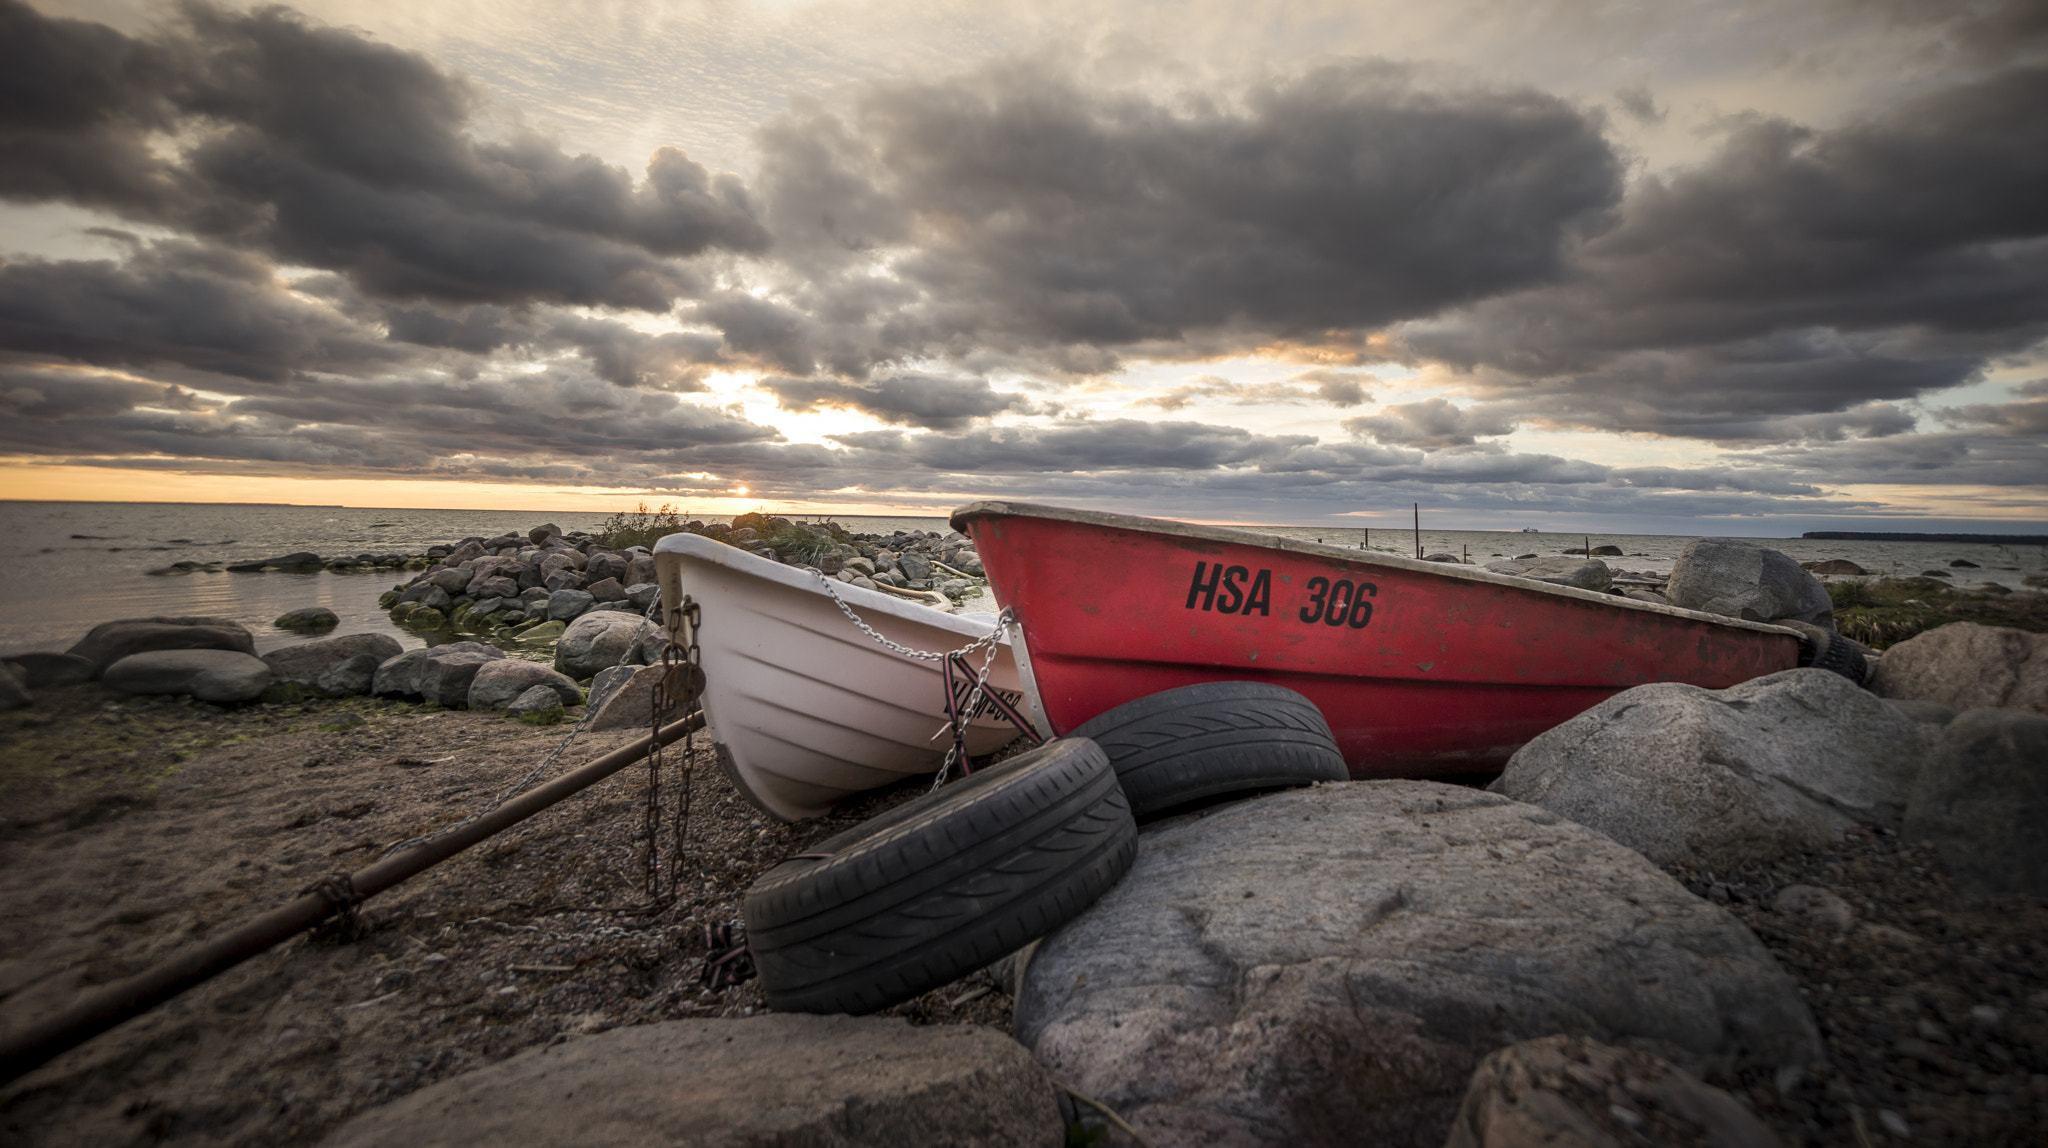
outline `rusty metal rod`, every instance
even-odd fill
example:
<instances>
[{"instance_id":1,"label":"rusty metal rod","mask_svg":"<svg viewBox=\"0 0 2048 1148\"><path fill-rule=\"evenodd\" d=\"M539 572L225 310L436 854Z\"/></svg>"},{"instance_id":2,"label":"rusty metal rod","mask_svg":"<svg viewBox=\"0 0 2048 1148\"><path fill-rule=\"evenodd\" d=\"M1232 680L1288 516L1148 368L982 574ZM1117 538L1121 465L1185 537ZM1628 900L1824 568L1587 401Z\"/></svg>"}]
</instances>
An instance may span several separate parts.
<instances>
[{"instance_id":1,"label":"rusty metal rod","mask_svg":"<svg viewBox=\"0 0 2048 1148\"><path fill-rule=\"evenodd\" d=\"M90 996L57 1015L0 1038L0 1084L11 1082L77 1045L182 993L330 917L337 907L327 896L310 891L281 907L253 919L214 941L194 948ZM658 744L665 746L703 727L704 719L700 710L547 783L521 793L471 823L355 872L349 879L358 898L365 899L390 888L642 759Z\"/></svg>"}]
</instances>

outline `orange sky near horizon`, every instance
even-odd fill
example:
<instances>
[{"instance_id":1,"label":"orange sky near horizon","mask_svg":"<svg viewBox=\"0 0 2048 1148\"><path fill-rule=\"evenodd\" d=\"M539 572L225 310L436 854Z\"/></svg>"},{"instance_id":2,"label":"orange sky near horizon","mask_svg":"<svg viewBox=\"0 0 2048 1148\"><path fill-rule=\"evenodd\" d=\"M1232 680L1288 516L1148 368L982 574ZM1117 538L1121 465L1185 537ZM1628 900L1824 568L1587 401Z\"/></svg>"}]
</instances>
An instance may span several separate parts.
<instances>
[{"instance_id":1,"label":"orange sky near horizon","mask_svg":"<svg viewBox=\"0 0 2048 1148\"><path fill-rule=\"evenodd\" d=\"M261 477L0 462L0 498L33 501L223 503L280 503L300 505L433 510L531 510L594 513L629 511L642 501L653 507L672 502L677 509L701 514L730 515L754 511L807 514L944 516L952 506L970 499L965 494L931 506L838 499L814 502L784 499L680 497L673 493L635 488L574 487L529 483L499 483L435 480Z\"/></svg>"}]
</instances>

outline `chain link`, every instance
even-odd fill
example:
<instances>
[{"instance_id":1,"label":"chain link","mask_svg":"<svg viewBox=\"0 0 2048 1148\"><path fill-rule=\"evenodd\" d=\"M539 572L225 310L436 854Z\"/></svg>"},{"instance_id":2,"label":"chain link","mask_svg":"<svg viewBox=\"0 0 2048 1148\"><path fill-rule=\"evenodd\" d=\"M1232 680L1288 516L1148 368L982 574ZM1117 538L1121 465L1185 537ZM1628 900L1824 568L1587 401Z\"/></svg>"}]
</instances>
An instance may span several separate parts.
<instances>
[{"instance_id":1,"label":"chain link","mask_svg":"<svg viewBox=\"0 0 2048 1148\"><path fill-rule=\"evenodd\" d=\"M966 757L965 744L966 726L981 705L987 689L987 683L1001 639L1015 619L1014 609L1005 606L997 616L989 634L953 651L938 653L920 650L897 643L880 633L862 619L837 593L832 584L834 580L820 572L814 572L827 595L853 624L882 646L902 656L925 661L942 661L956 656L964 662L977 650L984 650L984 662L965 702L957 707L957 714L948 719L954 734L954 741L934 779L932 789L936 790L946 782L954 765Z\"/></svg>"},{"instance_id":2,"label":"chain link","mask_svg":"<svg viewBox=\"0 0 2048 1148\"><path fill-rule=\"evenodd\" d=\"M648 775L644 815L643 890L648 902L643 911L652 913L671 904L680 893L695 759L695 732L685 737L680 787L672 815L671 833L673 856L664 890L659 842L662 819L662 774L666 755L657 735L678 708L694 703L701 689L701 606L685 594L678 608L677 629L687 628L688 644L680 648L674 631L662 654L662 672L655 681L650 709L650 731L654 741L648 760Z\"/></svg>"}]
</instances>

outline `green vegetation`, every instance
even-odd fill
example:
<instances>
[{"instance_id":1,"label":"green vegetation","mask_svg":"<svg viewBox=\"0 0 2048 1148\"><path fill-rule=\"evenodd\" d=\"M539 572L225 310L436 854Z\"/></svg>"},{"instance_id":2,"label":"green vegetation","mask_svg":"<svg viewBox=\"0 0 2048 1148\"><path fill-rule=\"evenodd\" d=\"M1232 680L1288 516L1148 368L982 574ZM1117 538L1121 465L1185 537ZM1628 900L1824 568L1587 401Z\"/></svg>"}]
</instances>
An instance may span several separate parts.
<instances>
[{"instance_id":1,"label":"green vegetation","mask_svg":"<svg viewBox=\"0 0 2048 1148\"><path fill-rule=\"evenodd\" d=\"M816 566L824 554L839 544L832 536L823 532L823 526L815 528L789 524L768 533L764 541L785 562Z\"/></svg>"},{"instance_id":2,"label":"green vegetation","mask_svg":"<svg viewBox=\"0 0 2048 1148\"><path fill-rule=\"evenodd\" d=\"M2048 633L2048 600L2033 594L1997 595L1955 590L1937 578L1913 577L1834 582L1826 586L1834 603L1837 628L1843 635L1880 650L1950 622L1962 621Z\"/></svg>"},{"instance_id":3,"label":"green vegetation","mask_svg":"<svg viewBox=\"0 0 2048 1148\"><path fill-rule=\"evenodd\" d=\"M637 545L651 547L660 537L685 531L687 523L670 502L662 504L659 509L650 511L646 503L641 501L633 512L614 514L599 526L595 534L600 543L608 549L618 550Z\"/></svg>"}]
</instances>

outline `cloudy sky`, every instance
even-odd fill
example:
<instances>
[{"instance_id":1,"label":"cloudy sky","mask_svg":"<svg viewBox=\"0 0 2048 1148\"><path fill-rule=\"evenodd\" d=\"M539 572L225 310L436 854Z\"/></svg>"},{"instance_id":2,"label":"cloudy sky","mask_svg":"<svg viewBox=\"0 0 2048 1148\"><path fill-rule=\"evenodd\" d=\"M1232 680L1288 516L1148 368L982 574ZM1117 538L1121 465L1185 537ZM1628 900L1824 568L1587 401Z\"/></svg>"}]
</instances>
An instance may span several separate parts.
<instances>
[{"instance_id":1,"label":"cloudy sky","mask_svg":"<svg viewBox=\"0 0 2048 1148\"><path fill-rule=\"evenodd\" d=\"M2044 529L2048 480L2048 5L2036 0L1296 0L1101 0L1031 3L582 0L307 0L292 7L115 0L0 0L0 497L288 501L361 505L616 509L643 498L696 508L935 512L972 497L1002 496L1213 521L1393 525L1418 501L1440 527L1781 535L1808 529Z\"/></svg>"}]
</instances>

